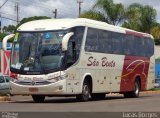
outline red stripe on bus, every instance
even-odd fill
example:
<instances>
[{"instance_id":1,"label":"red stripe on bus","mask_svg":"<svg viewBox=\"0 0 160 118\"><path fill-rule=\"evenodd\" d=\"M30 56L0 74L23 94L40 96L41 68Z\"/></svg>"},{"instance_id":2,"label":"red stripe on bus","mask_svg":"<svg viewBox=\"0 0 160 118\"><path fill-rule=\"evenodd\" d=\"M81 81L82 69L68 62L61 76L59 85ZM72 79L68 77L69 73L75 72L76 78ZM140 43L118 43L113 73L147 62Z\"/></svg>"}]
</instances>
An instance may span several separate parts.
<instances>
[{"instance_id":1,"label":"red stripe on bus","mask_svg":"<svg viewBox=\"0 0 160 118\"><path fill-rule=\"evenodd\" d=\"M145 37L145 35L137 32L127 31L126 30L126 34L129 34L142 37Z\"/></svg>"},{"instance_id":2,"label":"red stripe on bus","mask_svg":"<svg viewBox=\"0 0 160 118\"><path fill-rule=\"evenodd\" d=\"M120 87L120 91L121 93L129 91L133 91L134 89L134 83L137 76L140 77L141 85L141 91L146 90L148 75L149 67L150 59L147 57L141 57L129 56L125 56L125 58L123 68L122 74Z\"/></svg>"}]
</instances>

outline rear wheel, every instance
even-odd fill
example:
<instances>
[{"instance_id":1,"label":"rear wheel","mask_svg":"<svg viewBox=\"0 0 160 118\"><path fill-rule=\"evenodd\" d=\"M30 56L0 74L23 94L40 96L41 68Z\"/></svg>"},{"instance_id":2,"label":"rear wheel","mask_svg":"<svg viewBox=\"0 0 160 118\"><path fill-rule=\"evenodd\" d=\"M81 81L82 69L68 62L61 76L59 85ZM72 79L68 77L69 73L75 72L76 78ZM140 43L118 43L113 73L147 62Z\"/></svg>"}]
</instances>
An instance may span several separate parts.
<instances>
[{"instance_id":1,"label":"rear wheel","mask_svg":"<svg viewBox=\"0 0 160 118\"><path fill-rule=\"evenodd\" d=\"M82 94L76 95L77 100L80 101L88 101L90 96L90 91L91 91L90 87L89 82L85 80L83 84L82 90Z\"/></svg>"},{"instance_id":2,"label":"rear wheel","mask_svg":"<svg viewBox=\"0 0 160 118\"><path fill-rule=\"evenodd\" d=\"M139 97L140 88L140 84L138 80L136 80L134 84L134 90L131 92L124 93L124 97L129 98L135 98Z\"/></svg>"},{"instance_id":3,"label":"rear wheel","mask_svg":"<svg viewBox=\"0 0 160 118\"><path fill-rule=\"evenodd\" d=\"M106 94L104 93L93 93L91 96L93 100L101 100L105 99Z\"/></svg>"},{"instance_id":4,"label":"rear wheel","mask_svg":"<svg viewBox=\"0 0 160 118\"><path fill-rule=\"evenodd\" d=\"M132 92L132 96L136 98L137 97L139 97L140 89L140 84L138 80L136 80L134 86L134 91Z\"/></svg>"},{"instance_id":5,"label":"rear wheel","mask_svg":"<svg viewBox=\"0 0 160 118\"><path fill-rule=\"evenodd\" d=\"M32 95L32 97L35 103L43 103L45 99L45 96L41 95Z\"/></svg>"}]
</instances>

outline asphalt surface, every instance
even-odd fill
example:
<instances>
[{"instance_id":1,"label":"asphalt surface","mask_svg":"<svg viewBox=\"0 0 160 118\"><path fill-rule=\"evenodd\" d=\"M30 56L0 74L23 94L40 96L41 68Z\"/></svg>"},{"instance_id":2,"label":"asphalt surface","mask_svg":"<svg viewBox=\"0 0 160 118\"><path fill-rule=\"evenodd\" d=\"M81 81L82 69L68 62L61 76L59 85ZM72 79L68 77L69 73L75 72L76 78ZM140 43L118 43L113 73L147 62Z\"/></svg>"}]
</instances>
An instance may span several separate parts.
<instances>
[{"instance_id":1,"label":"asphalt surface","mask_svg":"<svg viewBox=\"0 0 160 118\"><path fill-rule=\"evenodd\" d=\"M43 103L34 103L32 100L31 96L15 96L11 97L11 101L9 102L1 102L0 105L0 112L46 112L160 112L160 94L141 94L139 98L124 98L123 95L112 95L106 96L106 98L105 100L93 101L91 100L87 102L77 102L75 98L74 97L60 98L54 97L50 98L46 98L45 102Z\"/></svg>"}]
</instances>

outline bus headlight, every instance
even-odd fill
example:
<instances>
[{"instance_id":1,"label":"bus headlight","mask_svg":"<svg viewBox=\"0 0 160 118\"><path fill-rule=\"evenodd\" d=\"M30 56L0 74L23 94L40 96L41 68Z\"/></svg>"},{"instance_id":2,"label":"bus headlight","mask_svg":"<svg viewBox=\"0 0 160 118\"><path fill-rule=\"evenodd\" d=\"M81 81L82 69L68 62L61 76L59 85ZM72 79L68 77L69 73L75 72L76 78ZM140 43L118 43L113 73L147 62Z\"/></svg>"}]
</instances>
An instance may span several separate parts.
<instances>
[{"instance_id":1,"label":"bus headlight","mask_svg":"<svg viewBox=\"0 0 160 118\"><path fill-rule=\"evenodd\" d=\"M48 79L49 82L54 83L58 81L63 80L65 78L63 76L59 76L57 77Z\"/></svg>"}]
</instances>

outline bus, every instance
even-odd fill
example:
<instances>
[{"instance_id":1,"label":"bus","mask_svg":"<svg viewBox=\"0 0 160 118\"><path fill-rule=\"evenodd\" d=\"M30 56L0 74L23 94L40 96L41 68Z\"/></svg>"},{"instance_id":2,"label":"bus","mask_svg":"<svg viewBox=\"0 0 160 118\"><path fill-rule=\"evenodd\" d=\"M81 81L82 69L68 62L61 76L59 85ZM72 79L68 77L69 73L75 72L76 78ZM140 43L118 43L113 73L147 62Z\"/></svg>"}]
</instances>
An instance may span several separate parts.
<instances>
[{"instance_id":1,"label":"bus","mask_svg":"<svg viewBox=\"0 0 160 118\"><path fill-rule=\"evenodd\" d=\"M7 75L11 77L16 79L16 74L12 73L11 74L10 67L10 57L11 53L12 43L7 42L9 37L15 36L13 35L10 35L6 36L3 40L2 38L2 42L0 42L0 74L5 75Z\"/></svg>"},{"instance_id":2,"label":"bus","mask_svg":"<svg viewBox=\"0 0 160 118\"><path fill-rule=\"evenodd\" d=\"M90 99L104 99L107 93L117 93L124 94L124 97L139 97L139 92L151 89L154 87L154 66L155 62L154 53L154 42L153 37L149 34L138 32L128 29L116 26L110 25L106 23L98 21L82 18L78 18L76 19L52 19L32 21L21 25L17 30L12 47L10 66L10 70L18 75L16 80L10 83L11 85L11 94L16 95L31 95L34 102L44 102L46 96L76 96L77 100L82 101L87 101Z\"/></svg>"},{"instance_id":3,"label":"bus","mask_svg":"<svg viewBox=\"0 0 160 118\"><path fill-rule=\"evenodd\" d=\"M156 80L156 79L160 79L160 46L156 45L155 48L155 82Z\"/></svg>"},{"instance_id":4,"label":"bus","mask_svg":"<svg viewBox=\"0 0 160 118\"><path fill-rule=\"evenodd\" d=\"M2 74L9 75L10 77L11 73L9 67L10 69L9 65L10 67L9 63L11 51L11 48L12 44L11 43L7 43L6 45L6 49L4 52L3 47L2 41L1 43L0 41L0 73Z\"/></svg>"}]
</instances>

